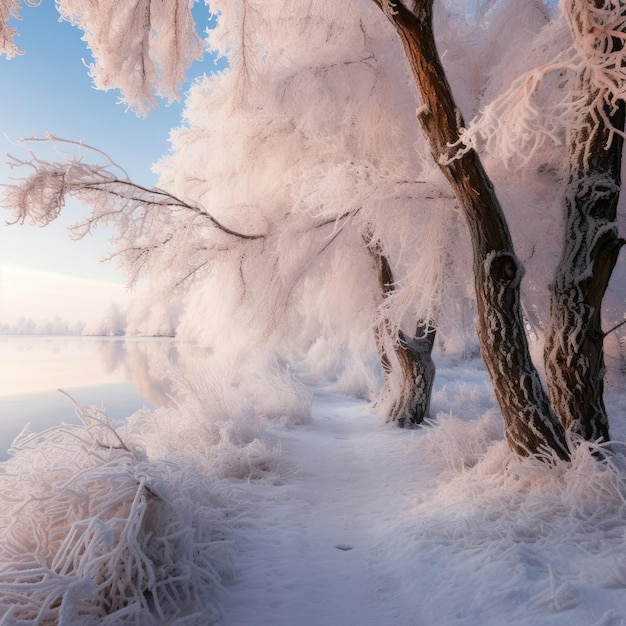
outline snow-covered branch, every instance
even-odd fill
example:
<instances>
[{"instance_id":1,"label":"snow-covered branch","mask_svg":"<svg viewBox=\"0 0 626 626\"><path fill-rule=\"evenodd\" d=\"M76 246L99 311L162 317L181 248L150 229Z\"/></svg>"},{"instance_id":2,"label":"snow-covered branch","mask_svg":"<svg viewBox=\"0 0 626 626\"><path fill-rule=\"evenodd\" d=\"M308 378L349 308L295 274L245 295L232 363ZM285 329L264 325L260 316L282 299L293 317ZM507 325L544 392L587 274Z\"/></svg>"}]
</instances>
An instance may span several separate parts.
<instances>
[{"instance_id":1,"label":"snow-covered branch","mask_svg":"<svg viewBox=\"0 0 626 626\"><path fill-rule=\"evenodd\" d=\"M95 59L89 67L96 89L118 89L122 92L121 101L143 116L156 105L156 97L166 97L170 102L179 98L186 71L194 60L199 59L203 53L203 41L197 33L191 9L195 0L129 0L121 3L114 0L101 0L94 2L87 0L57 0L56 6L62 19L66 20L83 31L85 40ZM7 25L11 18L20 18L21 0L0 0L0 54L9 57L22 53L13 40L18 30ZM37 6L42 0L24 0L29 6Z\"/></svg>"},{"instance_id":2,"label":"snow-covered branch","mask_svg":"<svg viewBox=\"0 0 626 626\"><path fill-rule=\"evenodd\" d=\"M141 115L156 106L155 95L173 100L178 98L180 87L185 79L185 73L192 62L202 55L202 42L196 31L191 9L193 3L188 0L129 0L122 3L112 0L93 2L82 0L58 0L57 5L60 16L84 31L84 38L93 54L95 61L89 68L96 87L105 90L118 87L123 94L121 101L136 109Z\"/></svg>"},{"instance_id":3,"label":"snow-covered branch","mask_svg":"<svg viewBox=\"0 0 626 626\"><path fill-rule=\"evenodd\" d=\"M2 205L12 211L16 217L13 223L23 223L29 217L33 224L46 225L58 217L67 196L75 197L93 208L90 216L71 229L78 239L85 237L97 224L115 222L122 232L127 228L126 221L134 219L139 215L144 216L148 210L168 209L187 212L209 223L222 233L245 240L263 239L264 234L246 233L239 232L226 226L203 208L158 188L148 188L130 180L125 170L104 153L90 146L50 136L47 141L78 145L106 157L107 164L85 163L80 156L65 162L53 162L42 159L31 153L29 160L23 160L9 154L9 164L12 169L26 167L33 170L32 174L11 185L5 185L6 190ZM33 139L25 141L40 141Z\"/></svg>"},{"instance_id":4,"label":"snow-covered branch","mask_svg":"<svg viewBox=\"0 0 626 626\"><path fill-rule=\"evenodd\" d=\"M584 133L591 139L599 126L611 128L610 142L613 133L623 134L621 130L613 126L610 117L618 105L626 96L626 67L623 60L623 51L626 27L626 5L622 2L597 2L573 0L560 0L558 19L550 21L537 36L529 49L524 51L531 64L528 70L520 74L505 91L486 106L463 133L460 144L466 147L482 148L490 152L499 152L504 161L523 164L551 146L566 146L573 134Z\"/></svg>"},{"instance_id":5,"label":"snow-covered branch","mask_svg":"<svg viewBox=\"0 0 626 626\"><path fill-rule=\"evenodd\" d=\"M0 0L0 56L4 55L9 58L21 53L14 41L14 37L16 34L16 29L8 26L8 22L12 17L19 18L20 16L19 10L21 5L20 0Z\"/></svg>"},{"instance_id":6,"label":"snow-covered branch","mask_svg":"<svg viewBox=\"0 0 626 626\"><path fill-rule=\"evenodd\" d=\"M9 156L11 168L30 170L30 175L6 187L2 205L14 214L13 223L23 223L28 220L37 225L46 225L58 217L68 197L73 197L90 208L87 215L70 228L72 237L82 239L99 226L113 226L117 234L113 241L115 250L109 257L119 259L127 270L131 285L152 271L171 276L171 284L178 285L199 268L207 265L207 258L252 241L265 239L267 233L246 233L227 226L201 206L158 188L148 188L130 180L124 169L103 153L88 146L81 146L105 161L87 163L81 155L59 163L47 161L31 153L27 160ZM50 137L53 142L71 145L75 143Z\"/></svg>"}]
</instances>

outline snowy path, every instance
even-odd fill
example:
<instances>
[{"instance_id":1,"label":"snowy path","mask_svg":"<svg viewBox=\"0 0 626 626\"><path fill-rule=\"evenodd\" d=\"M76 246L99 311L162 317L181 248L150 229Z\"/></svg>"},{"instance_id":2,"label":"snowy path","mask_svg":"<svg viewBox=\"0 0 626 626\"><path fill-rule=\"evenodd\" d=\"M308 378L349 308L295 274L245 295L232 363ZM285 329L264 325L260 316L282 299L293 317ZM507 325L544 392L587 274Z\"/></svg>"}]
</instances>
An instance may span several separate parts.
<instances>
[{"instance_id":1,"label":"snowy path","mask_svg":"<svg viewBox=\"0 0 626 626\"><path fill-rule=\"evenodd\" d=\"M397 477L402 475L404 468L397 467L401 433L390 431L360 401L346 398L341 403L318 392L314 400L312 424L288 431L282 435L284 485L245 485L243 499L251 500L256 519L241 531L235 579L227 588L223 604L224 615L220 626L320 626L325 625L398 626L419 624L419 597L407 597L405 586L399 578L397 565L386 562L379 545L381 533L394 527L383 521L395 518L399 510L411 504L410 490L397 484Z\"/></svg>"},{"instance_id":2,"label":"snowy path","mask_svg":"<svg viewBox=\"0 0 626 626\"><path fill-rule=\"evenodd\" d=\"M547 473L545 465L515 462L502 438L501 425L483 369L441 368L432 404L438 427L405 431L385 426L365 402L334 394L325 385L309 385L313 393L312 423L273 431L283 447L276 478L236 485L234 496L243 515L234 535L237 547L234 578L223 589L221 626L521 626L626 626L626 574L624 569L626 501L622 475L595 465L587 452L572 465ZM615 432L625 441L626 422L616 422Z\"/></svg>"}]
</instances>

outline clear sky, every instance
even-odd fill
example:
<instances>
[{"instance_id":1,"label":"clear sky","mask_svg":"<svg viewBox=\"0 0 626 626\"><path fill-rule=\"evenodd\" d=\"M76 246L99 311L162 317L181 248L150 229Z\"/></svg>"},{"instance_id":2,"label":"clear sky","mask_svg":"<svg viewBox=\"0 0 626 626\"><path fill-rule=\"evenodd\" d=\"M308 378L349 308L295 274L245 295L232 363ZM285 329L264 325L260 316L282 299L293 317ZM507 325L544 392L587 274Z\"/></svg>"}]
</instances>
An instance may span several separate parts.
<instances>
[{"instance_id":1,"label":"clear sky","mask_svg":"<svg viewBox=\"0 0 626 626\"><path fill-rule=\"evenodd\" d=\"M23 157L23 149L12 144L22 137L39 136L49 133L66 139L81 140L105 151L126 169L135 181L150 185L157 182L150 166L169 150L168 131L181 122L182 102L168 106L165 101L144 120L118 103L119 92L94 90L85 64L92 60L79 30L65 22L60 22L53 1L46 0L38 7L23 6L21 22L14 22L20 33L16 43L26 54L9 59L0 58L0 154L0 183L4 183L13 175L6 165L4 155L9 152ZM4 224L12 217L8 211L0 211L0 321L13 321L19 314L39 320L57 315L69 320L92 319L113 300L122 303L127 296L122 275L113 263L98 262L109 252L108 241L111 233L101 232L80 242L71 242L66 229L81 215L81 206L69 203L58 221L44 228ZM206 28L208 17L205 3L198 3L194 12L199 32ZM213 62L208 59L193 65L190 76L196 76L214 67Z\"/></svg>"}]
</instances>

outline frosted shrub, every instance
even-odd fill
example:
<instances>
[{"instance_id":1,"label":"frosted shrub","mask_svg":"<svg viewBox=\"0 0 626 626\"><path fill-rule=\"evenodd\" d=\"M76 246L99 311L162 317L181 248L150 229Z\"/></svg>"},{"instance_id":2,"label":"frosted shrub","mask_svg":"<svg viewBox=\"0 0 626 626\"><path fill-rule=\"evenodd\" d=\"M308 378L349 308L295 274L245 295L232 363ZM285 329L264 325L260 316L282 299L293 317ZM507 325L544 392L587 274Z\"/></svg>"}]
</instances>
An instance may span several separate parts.
<instances>
[{"instance_id":1,"label":"frosted shrub","mask_svg":"<svg viewBox=\"0 0 626 626\"><path fill-rule=\"evenodd\" d=\"M611 455L606 449L578 438L570 438L571 462L565 462L548 453L544 459L517 457L507 446L502 437L502 428L498 416L488 411L479 420L465 421L452 416L438 416L436 426L416 436L412 451L437 469L430 487L415 510L410 533L427 541L445 541L453 554L467 555L463 550L472 549L472 570L476 576L484 575L499 560L507 561L511 569L525 567L542 580L546 570L551 571L551 588L537 585L537 595L528 601L560 611L575 606L585 586L610 588L626 586L623 565L626 554L623 539L626 528L626 477L624 470L623 446L613 442ZM552 471L546 471L546 461L552 465ZM566 588L570 590L566 599L562 592Z\"/></svg>"},{"instance_id":2,"label":"frosted shrub","mask_svg":"<svg viewBox=\"0 0 626 626\"><path fill-rule=\"evenodd\" d=\"M430 428L420 441L420 446L426 459L439 469L441 479L475 466L485 455L488 449L497 441L501 441L503 434L502 424L493 418L492 413L487 413L477 420L467 422L451 415L438 414L436 420L429 423Z\"/></svg>"},{"instance_id":3,"label":"frosted shrub","mask_svg":"<svg viewBox=\"0 0 626 626\"><path fill-rule=\"evenodd\" d=\"M213 480L190 473L184 465L150 460L140 448L123 444L110 419L98 409L82 407L78 410L84 425L63 425L35 435L24 430L11 447L12 458L1 467L0 496L4 504L0 525L0 624L147 624L157 622L196 624L212 624L219 614L214 599L222 576L230 570L228 528L224 521L225 502L218 494Z\"/></svg>"},{"instance_id":4,"label":"frosted shrub","mask_svg":"<svg viewBox=\"0 0 626 626\"><path fill-rule=\"evenodd\" d=\"M251 370L243 366L232 371L222 363L218 371L208 361L182 375L177 371L170 372L174 387L175 408L161 407L153 413L147 410L139 411L128 420L124 437L141 442L150 457L175 459L192 467L194 472L210 475L220 479L253 480L261 479L275 471L278 465L280 450L277 438L271 434L272 424L288 425L305 423L310 420L311 398L309 391L286 370L276 365Z\"/></svg>"},{"instance_id":5,"label":"frosted shrub","mask_svg":"<svg viewBox=\"0 0 626 626\"><path fill-rule=\"evenodd\" d=\"M246 377L246 384L251 385L251 393L258 411L267 419L288 425L305 424L311 422L311 411L312 397L309 391L294 375L287 367L275 362L267 368L263 366L260 371L256 364Z\"/></svg>"},{"instance_id":6,"label":"frosted shrub","mask_svg":"<svg viewBox=\"0 0 626 626\"><path fill-rule=\"evenodd\" d=\"M144 408L117 425L100 409L76 406L83 425L60 425L37 435L24 430L11 447L12 458L0 466L0 498L5 504L0 521L0 624L151 624L157 622L212 625L219 615L215 598L222 579L230 570L233 504L221 494L234 482L264 479L277 470L280 450L277 436L271 434L272 425L302 424L310 419L311 395L284 365L269 362L262 370L221 366L218 371L209 362L186 371L170 370L174 406L162 407L153 413Z\"/></svg>"}]
</instances>

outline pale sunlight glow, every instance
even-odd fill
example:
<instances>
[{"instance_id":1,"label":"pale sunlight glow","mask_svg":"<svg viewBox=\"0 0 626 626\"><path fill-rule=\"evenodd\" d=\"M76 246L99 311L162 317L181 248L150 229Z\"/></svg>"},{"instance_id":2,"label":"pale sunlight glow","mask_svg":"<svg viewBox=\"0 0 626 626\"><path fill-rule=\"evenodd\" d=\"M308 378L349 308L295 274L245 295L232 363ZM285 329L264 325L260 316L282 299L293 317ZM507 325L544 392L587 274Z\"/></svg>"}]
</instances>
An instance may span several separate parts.
<instances>
[{"instance_id":1,"label":"pale sunlight glow","mask_svg":"<svg viewBox=\"0 0 626 626\"><path fill-rule=\"evenodd\" d=\"M0 321L12 323L22 317L43 320L56 316L69 321L90 321L99 318L108 306L113 302L122 307L126 304L128 297L125 287L119 283L96 280L10 265L0 266Z\"/></svg>"}]
</instances>

